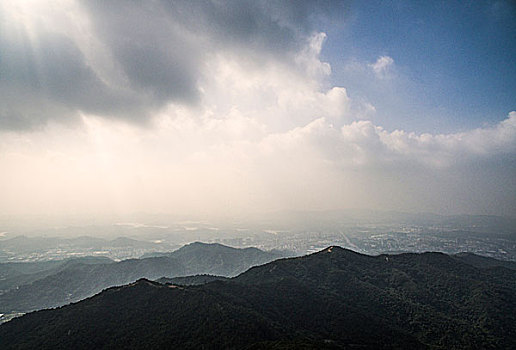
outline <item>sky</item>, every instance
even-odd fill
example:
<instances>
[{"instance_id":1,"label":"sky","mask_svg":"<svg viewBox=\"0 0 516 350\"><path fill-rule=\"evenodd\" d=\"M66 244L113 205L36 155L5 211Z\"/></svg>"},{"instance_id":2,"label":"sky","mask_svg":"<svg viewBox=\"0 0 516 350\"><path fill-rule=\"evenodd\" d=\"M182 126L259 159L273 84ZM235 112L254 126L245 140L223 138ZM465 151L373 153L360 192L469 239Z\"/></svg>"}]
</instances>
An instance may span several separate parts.
<instances>
[{"instance_id":1,"label":"sky","mask_svg":"<svg viewBox=\"0 0 516 350\"><path fill-rule=\"evenodd\" d=\"M152 1L8 0L0 2L0 216L44 215L73 216L115 215L146 212L219 217L288 210L333 210L355 208L448 214L486 214L516 216L516 5L510 1L242 1L202 0Z\"/></svg>"}]
</instances>

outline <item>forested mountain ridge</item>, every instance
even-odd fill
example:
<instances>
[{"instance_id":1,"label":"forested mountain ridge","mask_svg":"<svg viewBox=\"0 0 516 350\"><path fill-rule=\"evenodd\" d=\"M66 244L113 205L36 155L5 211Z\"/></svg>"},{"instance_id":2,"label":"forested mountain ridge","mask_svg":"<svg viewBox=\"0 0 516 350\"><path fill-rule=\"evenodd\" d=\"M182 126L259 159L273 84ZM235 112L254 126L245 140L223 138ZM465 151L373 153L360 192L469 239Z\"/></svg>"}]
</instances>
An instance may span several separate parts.
<instances>
[{"instance_id":1,"label":"forested mountain ridge","mask_svg":"<svg viewBox=\"0 0 516 350\"><path fill-rule=\"evenodd\" d=\"M89 299L57 309L34 312L0 326L0 345L4 348L30 348L37 344L41 348L202 348L332 348L337 349L355 347L376 349L389 348L481 349L490 348L512 348L516 343L515 319L516 309L516 271L502 267L480 268L462 262L452 256L436 253L367 256L337 247L330 247L320 252L302 257L277 260L251 269L227 281L216 281L197 286L165 285L143 279L126 286L111 288Z\"/></svg>"},{"instance_id":2,"label":"forested mountain ridge","mask_svg":"<svg viewBox=\"0 0 516 350\"><path fill-rule=\"evenodd\" d=\"M31 274L24 274L12 272L10 280L4 280L5 284L11 283L9 290L0 295L0 313L13 312L25 312L40 309L60 306L89 297L109 287L126 284L141 278L146 278L152 280L164 277L168 278L202 274L214 274L224 276L234 276L246 270L250 267L272 261L282 255L253 248L238 249L216 244L208 244L196 242L185 246L176 251L167 254L163 256L140 259L129 259L118 262L100 258L76 259L62 262L42 263L35 266L19 264L15 266L4 265L24 271L29 269L38 270Z\"/></svg>"},{"instance_id":3,"label":"forested mountain ridge","mask_svg":"<svg viewBox=\"0 0 516 350\"><path fill-rule=\"evenodd\" d=\"M181 277L175 277L171 278L163 277L155 281L162 284L172 284L180 286L191 285L200 285L220 280L225 281L230 279L228 277L220 276L205 274L198 275L194 275Z\"/></svg>"}]
</instances>

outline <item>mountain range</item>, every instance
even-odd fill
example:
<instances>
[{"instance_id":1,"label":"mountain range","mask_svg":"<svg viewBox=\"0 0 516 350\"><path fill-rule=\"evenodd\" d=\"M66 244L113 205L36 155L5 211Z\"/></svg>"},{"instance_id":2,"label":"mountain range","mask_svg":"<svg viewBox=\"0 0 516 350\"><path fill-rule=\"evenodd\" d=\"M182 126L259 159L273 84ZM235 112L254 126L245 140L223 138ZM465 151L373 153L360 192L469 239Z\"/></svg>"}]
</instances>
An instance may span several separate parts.
<instances>
[{"instance_id":1,"label":"mountain range","mask_svg":"<svg viewBox=\"0 0 516 350\"><path fill-rule=\"evenodd\" d=\"M0 239L0 262L7 262L11 258L23 255L41 256L43 260L48 253L57 249L63 251L67 250L72 251L76 250L89 251L107 251L117 249L132 248L146 250L172 250L175 246L162 242L160 243L138 240L126 237L120 237L109 240L97 237L83 236L73 238L53 237L29 237L21 235L6 239Z\"/></svg>"},{"instance_id":2,"label":"mountain range","mask_svg":"<svg viewBox=\"0 0 516 350\"><path fill-rule=\"evenodd\" d=\"M508 349L516 346L516 270L474 256L433 253L367 256L334 245L317 253L301 257L280 259L252 268L231 279L209 281L199 285L165 284L142 279L127 285L110 288L88 299L56 309L33 312L0 325L0 347L7 349L37 348L41 349L142 348L223 349L346 349L350 348L381 349L403 348L410 349Z\"/></svg>"},{"instance_id":3,"label":"mountain range","mask_svg":"<svg viewBox=\"0 0 516 350\"><path fill-rule=\"evenodd\" d=\"M135 281L140 278L146 278L152 280L164 277L175 277L202 274L211 274L223 276L235 276L253 266L272 261L283 256L278 252L268 252L253 248L238 249L218 244L208 244L195 242L165 255L140 259L129 259L118 262L105 258L84 258L53 262L31 263L14 263L0 264L0 269L3 275L0 285L4 291L0 296L0 313L17 312L25 312L40 309L60 306L89 297L109 287L126 284Z\"/></svg>"}]
</instances>

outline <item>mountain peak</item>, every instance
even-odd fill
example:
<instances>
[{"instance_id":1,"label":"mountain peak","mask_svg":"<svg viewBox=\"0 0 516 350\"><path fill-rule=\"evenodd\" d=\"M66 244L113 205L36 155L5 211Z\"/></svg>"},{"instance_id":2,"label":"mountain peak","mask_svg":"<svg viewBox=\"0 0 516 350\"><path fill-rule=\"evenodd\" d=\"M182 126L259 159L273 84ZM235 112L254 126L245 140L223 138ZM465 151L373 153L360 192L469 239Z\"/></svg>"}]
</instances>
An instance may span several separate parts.
<instances>
[{"instance_id":1,"label":"mountain peak","mask_svg":"<svg viewBox=\"0 0 516 350\"><path fill-rule=\"evenodd\" d=\"M152 281L146 278L141 278L132 283L128 284L128 286L147 286L158 287L162 287L162 284L158 283L159 282Z\"/></svg>"},{"instance_id":2,"label":"mountain peak","mask_svg":"<svg viewBox=\"0 0 516 350\"><path fill-rule=\"evenodd\" d=\"M340 246L334 245L332 245L318 252L314 253L315 254L325 254L329 253L338 254L347 254L355 256L367 256L365 255L357 252L350 249L344 248Z\"/></svg>"}]
</instances>

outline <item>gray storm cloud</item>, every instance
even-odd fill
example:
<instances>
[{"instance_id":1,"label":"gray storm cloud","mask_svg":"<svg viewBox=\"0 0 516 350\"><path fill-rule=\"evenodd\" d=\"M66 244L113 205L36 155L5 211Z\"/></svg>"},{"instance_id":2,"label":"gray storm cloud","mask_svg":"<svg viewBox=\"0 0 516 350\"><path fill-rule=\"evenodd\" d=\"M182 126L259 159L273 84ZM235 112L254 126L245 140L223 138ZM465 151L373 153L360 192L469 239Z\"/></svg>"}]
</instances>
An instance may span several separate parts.
<instances>
[{"instance_id":1,"label":"gray storm cloud","mask_svg":"<svg viewBox=\"0 0 516 350\"><path fill-rule=\"evenodd\" d=\"M271 57L286 59L301 48L312 31L314 19L342 15L344 2L312 1L165 1L138 2L118 1L83 1L33 8L31 1L23 8L5 3L0 8L0 129L21 130L44 126L48 120L65 122L72 120L81 112L130 120L144 121L167 103L197 104L201 98L198 84L206 57L221 51L241 51L257 62ZM15 16L24 18L16 22Z\"/></svg>"}]
</instances>

